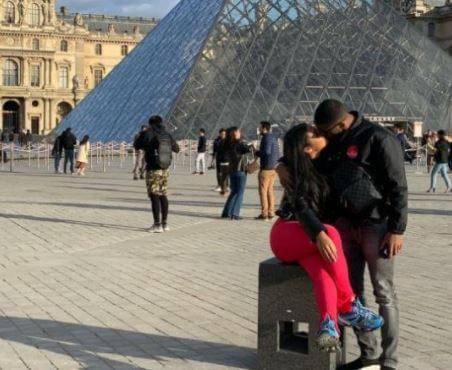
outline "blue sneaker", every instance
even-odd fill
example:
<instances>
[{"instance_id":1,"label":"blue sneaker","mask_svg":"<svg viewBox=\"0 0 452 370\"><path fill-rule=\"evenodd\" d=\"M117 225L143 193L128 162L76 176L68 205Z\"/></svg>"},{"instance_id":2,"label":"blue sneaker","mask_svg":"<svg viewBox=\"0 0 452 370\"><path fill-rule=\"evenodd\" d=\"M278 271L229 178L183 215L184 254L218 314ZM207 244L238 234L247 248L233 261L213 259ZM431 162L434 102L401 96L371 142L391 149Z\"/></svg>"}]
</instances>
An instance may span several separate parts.
<instances>
[{"instance_id":1,"label":"blue sneaker","mask_svg":"<svg viewBox=\"0 0 452 370\"><path fill-rule=\"evenodd\" d=\"M373 312L362 304L358 298L355 298L352 304L352 310L347 313L339 313L338 318L339 325L344 326L350 326L355 328L358 330L367 332L376 330L383 326L384 322L383 318L379 315Z\"/></svg>"},{"instance_id":2,"label":"blue sneaker","mask_svg":"<svg viewBox=\"0 0 452 370\"><path fill-rule=\"evenodd\" d=\"M318 347L320 351L327 352L335 352L340 348L339 343L339 335L336 329L335 322L327 315L325 319L321 322L316 341Z\"/></svg>"}]
</instances>

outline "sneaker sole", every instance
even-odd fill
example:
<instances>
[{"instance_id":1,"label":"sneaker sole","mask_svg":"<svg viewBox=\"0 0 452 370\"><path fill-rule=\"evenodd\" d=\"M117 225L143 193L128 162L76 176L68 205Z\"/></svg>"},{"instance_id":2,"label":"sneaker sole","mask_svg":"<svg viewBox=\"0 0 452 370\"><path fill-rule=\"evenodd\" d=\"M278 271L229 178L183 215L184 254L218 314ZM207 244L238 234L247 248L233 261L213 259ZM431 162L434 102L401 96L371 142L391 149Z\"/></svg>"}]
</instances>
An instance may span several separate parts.
<instances>
[{"instance_id":1,"label":"sneaker sole","mask_svg":"<svg viewBox=\"0 0 452 370\"><path fill-rule=\"evenodd\" d=\"M320 351L325 352L332 353L336 352L340 349L339 340L331 336L326 334L322 334L317 338L316 343Z\"/></svg>"}]
</instances>

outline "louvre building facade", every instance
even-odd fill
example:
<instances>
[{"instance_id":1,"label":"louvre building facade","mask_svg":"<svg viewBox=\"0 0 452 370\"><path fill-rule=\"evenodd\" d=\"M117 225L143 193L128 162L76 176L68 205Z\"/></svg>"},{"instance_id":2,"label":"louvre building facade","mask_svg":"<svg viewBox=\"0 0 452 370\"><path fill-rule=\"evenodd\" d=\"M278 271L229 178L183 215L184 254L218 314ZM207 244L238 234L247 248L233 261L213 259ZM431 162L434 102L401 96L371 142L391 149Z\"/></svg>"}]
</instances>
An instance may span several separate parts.
<instances>
[{"instance_id":1,"label":"louvre building facade","mask_svg":"<svg viewBox=\"0 0 452 370\"><path fill-rule=\"evenodd\" d=\"M450 110L452 86L452 64L449 56L384 0L217 0L183 0L158 25L62 123L61 129L72 125L78 134L89 134L97 141L129 141L151 114L161 114L166 118L170 128L178 138L194 138L201 127L206 128L211 136L221 127L235 125L241 127L246 136L255 136L258 121L267 118L284 130L295 122L310 121L318 103L328 97L340 98L352 109L356 109L371 117L385 117L400 121L422 120L430 128L450 128Z\"/></svg>"}]
</instances>

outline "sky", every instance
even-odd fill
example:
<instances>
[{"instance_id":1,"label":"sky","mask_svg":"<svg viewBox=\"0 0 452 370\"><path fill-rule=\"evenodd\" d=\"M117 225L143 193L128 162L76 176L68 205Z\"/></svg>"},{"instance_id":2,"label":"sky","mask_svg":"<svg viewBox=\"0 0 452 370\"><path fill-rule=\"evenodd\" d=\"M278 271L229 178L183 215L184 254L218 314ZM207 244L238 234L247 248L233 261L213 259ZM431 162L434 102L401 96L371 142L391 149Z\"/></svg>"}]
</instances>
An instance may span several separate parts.
<instances>
[{"instance_id":1,"label":"sky","mask_svg":"<svg viewBox=\"0 0 452 370\"><path fill-rule=\"evenodd\" d=\"M75 12L99 14L132 16L155 17L164 17L180 0L56 0L56 11L59 12L60 7L64 6L68 7L70 13Z\"/></svg>"}]
</instances>

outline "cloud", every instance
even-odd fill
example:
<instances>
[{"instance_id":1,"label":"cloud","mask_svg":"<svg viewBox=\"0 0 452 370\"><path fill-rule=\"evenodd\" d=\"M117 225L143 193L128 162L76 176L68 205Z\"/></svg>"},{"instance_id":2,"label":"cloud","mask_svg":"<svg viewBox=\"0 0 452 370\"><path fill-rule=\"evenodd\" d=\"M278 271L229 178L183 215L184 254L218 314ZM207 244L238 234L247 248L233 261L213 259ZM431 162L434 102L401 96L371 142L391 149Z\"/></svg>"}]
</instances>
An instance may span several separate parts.
<instances>
[{"instance_id":1,"label":"cloud","mask_svg":"<svg viewBox=\"0 0 452 370\"><path fill-rule=\"evenodd\" d=\"M58 13L60 6L67 6L70 12L75 12L99 14L114 15L136 16L153 17L163 17L180 1L178 0L106 0L56 0L56 9Z\"/></svg>"}]
</instances>

